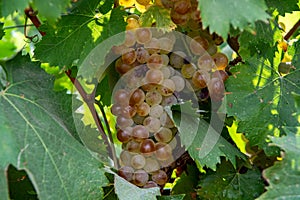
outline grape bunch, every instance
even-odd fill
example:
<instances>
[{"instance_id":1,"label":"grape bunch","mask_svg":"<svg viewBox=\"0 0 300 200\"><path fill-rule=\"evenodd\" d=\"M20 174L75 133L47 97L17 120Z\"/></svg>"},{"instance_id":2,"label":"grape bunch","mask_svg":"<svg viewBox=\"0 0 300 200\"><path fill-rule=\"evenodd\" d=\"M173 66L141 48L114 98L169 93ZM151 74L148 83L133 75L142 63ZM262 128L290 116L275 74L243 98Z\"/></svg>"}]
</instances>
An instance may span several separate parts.
<instances>
[{"instance_id":1,"label":"grape bunch","mask_svg":"<svg viewBox=\"0 0 300 200\"><path fill-rule=\"evenodd\" d=\"M190 94L204 89L208 90L212 100L219 101L224 97L224 90L223 81L228 77L224 70L228 61L226 56L221 53L214 53L213 57L207 53L210 43L204 38L199 36L192 38L181 40L173 33L163 33L158 30L150 28L138 28L125 31L125 40L121 45L112 47L112 52L118 56L115 62L116 71L121 75L118 85L113 93L113 104L111 108L112 114L116 116L117 136L118 140L122 143L122 151L119 157L120 168L117 173L122 177L140 187L146 188L150 187L163 186L168 180L168 176L165 169L178 158L175 152L181 147L179 139L177 136L177 128L165 109L166 106L170 106L178 103L184 100L191 100ZM188 50L182 50L182 42L188 43ZM196 65L192 62L197 59Z\"/></svg>"}]
</instances>

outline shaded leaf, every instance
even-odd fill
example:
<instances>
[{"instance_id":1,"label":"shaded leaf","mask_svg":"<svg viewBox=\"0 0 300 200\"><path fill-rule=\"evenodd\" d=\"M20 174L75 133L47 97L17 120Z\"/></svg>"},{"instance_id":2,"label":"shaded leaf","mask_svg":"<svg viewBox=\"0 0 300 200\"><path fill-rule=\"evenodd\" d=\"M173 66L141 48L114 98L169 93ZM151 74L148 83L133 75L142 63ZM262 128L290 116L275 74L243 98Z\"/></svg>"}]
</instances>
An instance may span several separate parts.
<instances>
[{"instance_id":1,"label":"shaded leaf","mask_svg":"<svg viewBox=\"0 0 300 200\"><path fill-rule=\"evenodd\" d=\"M6 177L6 171L1 165L0 170L0 196L5 199L9 199L8 194L8 189Z\"/></svg>"},{"instance_id":2,"label":"shaded leaf","mask_svg":"<svg viewBox=\"0 0 300 200\"><path fill-rule=\"evenodd\" d=\"M158 195L157 200L183 200L185 196L185 194L181 194L177 195L165 196L159 196Z\"/></svg>"},{"instance_id":3,"label":"shaded leaf","mask_svg":"<svg viewBox=\"0 0 300 200\"><path fill-rule=\"evenodd\" d=\"M3 31L3 27L4 23L0 23L0 41L5 34L4 29Z\"/></svg>"},{"instance_id":4,"label":"shaded leaf","mask_svg":"<svg viewBox=\"0 0 300 200\"><path fill-rule=\"evenodd\" d=\"M202 166L206 166L216 171L216 164L220 162L220 157L224 156L228 159L235 165L236 157L244 158L244 155L228 142L211 126L204 120L197 117L196 112L191 106L191 102L187 102L183 104L172 106L172 113L174 121L179 130L182 141L182 145L185 145L191 157ZM185 131L180 131L183 127ZM182 107L181 112L179 107Z\"/></svg>"},{"instance_id":5,"label":"shaded leaf","mask_svg":"<svg viewBox=\"0 0 300 200\"><path fill-rule=\"evenodd\" d=\"M287 13L292 13L290 12L299 10L299 6L296 4L300 2L297 0L266 0L266 3L269 8L269 9L276 10L278 11L280 15L284 16L286 12Z\"/></svg>"},{"instance_id":6,"label":"shaded leaf","mask_svg":"<svg viewBox=\"0 0 300 200\"><path fill-rule=\"evenodd\" d=\"M238 170L233 167L231 163L224 161L218 166L218 171L214 172L210 170L206 172L206 174L202 176L199 183L200 189L198 190L198 194L201 199L229 199L250 200L254 199L260 195L264 190L264 184L259 170L254 168L252 169L245 169L241 168ZM246 172L239 171L240 169L247 170Z\"/></svg>"},{"instance_id":7,"label":"shaded leaf","mask_svg":"<svg viewBox=\"0 0 300 200\"><path fill-rule=\"evenodd\" d=\"M253 1L243 0L238 1L232 0L223 1L221 0L215 0L213 1L199 1L199 6L201 13L201 17L204 27L209 27L211 32L215 32L220 35L224 38L227 38L227 34L229 33L230 27L232 25L234 29L244 30L249 24L253 24L256 20L261 20L265 21L269 16L265 11L267 7L266 6L264 0L251 0Z\"/></svg>"},{"instance_id":8,"label":"shaded leaf","mask_svg":"<svg viewBox=\"0 0 300 200\"><path fill-rule=\"evenodd\" d=\"M163 29L167 31L169 31L173 30L176 26L172 20L171 19L169 10L159 6L154 5L150 7L149 7L146 12L143 13L140 17L140 19L142 26L147 27L151 27L154 22L156 22L156 23L155 27L159 29Z\"/></svg>"},{"instance_id":9,"label":"shaded leaf","mask_svg":"<svg viewBox=\"0 0 300 200\"><path fill-rule=\"evenodd\" d=\"M1 168L9 164L13 164L18 169L25 169L34 185L40 199L68 199L89 198L93 199L102 198L103 192L99 188L106 185L106 179L101 168L102 164L91 156L87 150L77 141L72 136L69 122L65 121L61 113L71 109L71 104L66 104L61 102L69 102L70 96L62 92L53 92L52 88L54 79L47 74L40 68L39 63L31 63L29 56L24 57L19 54L15 59L7 63L6 68L11 79L9 87L5 90L0 91L0 139L1 143L0 150L0 164Z\"/></svg>"},{"instance_id":10,"label":"shaded leaf","mask_svg":"<svg viewBox=\"0 0 300 200\"><path fill-rule=\"evenodd\" d=\"M5 17L11 14L16 11L23 12L25 8L29 5L30 0L21 0L23 1L15 0L1 0L0 5L1 3L1 14L4 18Z\"/></svg>"},{"instance_id":11,"label":"shaded leaf","mask_svg":"<svg viewBox=\"0 0 300 200\"><path fill-rule=\"evenodd\" d=\"M300 70L298 69L283 77L272 67L264 64L260 61L253 59L248 63L234 67L231 71L234 75L229 78L226 82L226 88L231 94L227 95L227 111L228 115L237 117L240 121L238 129L238 132L244 132L247 139L249 139L251 147L257 145L265 150L268 155L276 155L278 152L278 148L268 146L268 136L281 134L281 130L282 126L296 126L298 123L294 116L296 112L295 104L292 92L299 91L300 86L300 82L299 78L300 74Z\"/></svg>"},{"instance_id":12,"label":"shaded leaf","mask_svg":"<svg viewBox=\"0 0 300 200\"><path fill-rule=\"evenodd\" d=\"M122 178L117 175L115 175L115 192L120 200L129 200L127 199L134 200L156 200L156 196L159 196L160 194L160 190L158 187L146 189L143 189L136 186Z\"/></svg>"},{"instance_id":13,"label":"shaded leaf","mask_svg":"<svg viewBox=\"0 0 300 200\"><path fill-rule=\"evenodd\" d=\"M282 161L277 162L271 167L263 171L263 175L269 184L267 188L267 192L266 192L259 198L260 200L265 199L299 199L300 195L300 186L299 182L300 178L300 138L299 131L296 133L286 128L287 136L283 136L279 138L273 136L271 139L274 145L281 147L285 151Z\"/></svg>"}]
</instances>

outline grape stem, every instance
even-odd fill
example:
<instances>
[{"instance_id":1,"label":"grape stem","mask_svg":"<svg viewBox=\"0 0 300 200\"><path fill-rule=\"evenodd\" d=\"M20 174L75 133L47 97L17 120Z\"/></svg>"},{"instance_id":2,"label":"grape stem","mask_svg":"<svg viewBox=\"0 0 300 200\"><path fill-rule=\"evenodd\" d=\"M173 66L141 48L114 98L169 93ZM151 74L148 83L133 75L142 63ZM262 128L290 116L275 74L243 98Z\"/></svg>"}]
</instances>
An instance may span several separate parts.
<instances>
[{"instance_id":1,"label":"grape stem","mask_svg":"<svg viewBox=\"0 0 300 200\"><path fill-rule=\"evenodd\" d=\"M300 25L300 20L298 20L298 21L290 30L284 37L285 40L288 40L298 28Z\"/></svg>"}]
</instances>

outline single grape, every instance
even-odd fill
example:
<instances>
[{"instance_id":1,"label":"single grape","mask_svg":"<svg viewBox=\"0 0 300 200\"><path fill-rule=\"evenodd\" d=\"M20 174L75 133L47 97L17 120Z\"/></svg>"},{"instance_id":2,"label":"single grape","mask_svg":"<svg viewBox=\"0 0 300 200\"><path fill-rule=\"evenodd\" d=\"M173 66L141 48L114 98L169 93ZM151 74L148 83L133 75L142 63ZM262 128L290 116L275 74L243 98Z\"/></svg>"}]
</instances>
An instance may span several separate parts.
<instances>
[{"instance_id":1,"label":"single grape","mask_svg":"<svg viewBox=\"0 0 300 200\"><path fill-rule=\"evenodd\" d=\"M126 30L130 30L135 29L140 27L139 20L139 16L134 14L130 15L127 17L126 23L127 21Z\"/></svg>"},{"instance_id":2,"label":"single grape","mask_svg":"<svg viewBox=\"0 0 300 200\"><path fill-rule=\"evenodd\" d=\"M145 188L149 188L158 187L158 185L153 181L149 181L142 187Z\"/></svg>"},{"instance_id":3,"label":"single grape","mask_svg":"<svg viewBox=\"0 0 300 200\"><path fill-rule=\"evenodd\" d=\"M217 102L222 100L223 99L225 90L223 81L221 80L223 79L216 78L212 78L209 82L208 87L210 96L212 100Z\"/></svg>"},{"instance_id":4,"label":"single grape","mask_svg":"<svg viewBox=\"0 0 300 200\"><path fill-rule=\"evenodd\" d=\"M151 155L155 150L155 144L153 140L151 139L147 139L143 141L142 140L140 147L140 152L146 155L147 156Z\"/></svg>"},{"instance_id":5,"label":"single grape","mask_svg":"<svg viewBox=\"0 0 300 200\"><path fill-rule=\"evenodd\" d=\"M197 64L198 67L201 71L205 71L209 72L210 71L214 68L215 68L215 64L212 58L209 54L204 54L206 55L201 55L203 56L199 57Z\"/></svg>"},{"instance_id":6,"label":"single grape","mask_svg":"<svg viewBox=\"0 0 300 200\"><path fill-rule=\"evenodd\" d=\"M125 38L124 45L127 47L132 47L134 44L135 46L136 40L134 31L130 30L127 30L125 33Z\"/></svg>"},{"instance_id":7,"label":"single grape","mask_svg":"<svg viewBox=\"0 0 300 200\"><path fill-rule=\"evenodd\" d=\"M173 67L178 69L182 67L184 63L184 59L186 56L186 54L184 52L180 51L176 51L172 53L171 52L170 59L170 63Z\"/></svg>"},{"instance_id":8,"label":"single grape","mask_svg":"<svg viewBox=\"0 0 300 200\"><path fill-rule=\"evenodd\" d=\"M160 69L163 74L163 78L166 79L168 79L171 75L170 67L166 66L164 66Z\"/></svg>"},{"instance_id":9,"label":"single grape","mask_svg":"<svg viewBox=\"0 0 300 200\"><path fill-rule=\"evenodd\" d=\"M132 69L134 67L131 65L127 64L122 61L122 58L119 58L115 63L115 67L116 71L122 75L126 73Z\"/></svg>"},{"instance_id":10,"label":"single grape","mask_svg":"<svg viewBox=\"0 0 300 200\"><path fill-rule=\"evenodd\" d=\"M117 132L117 137L120 142L125 143L127 143L130 139L131 141L132 127L127 127L124 129L119 129Z\"/></svg>"},{"instance_id":11,"label":"single grape","mask_svg":"<svg viewBox=\"0 0 300 200\"><path fill-rule=\"evenodd\" d=\"M136 32L136 39L139 44L144 44L148 42L152 39L152 33L150 29L148 28L138 28L140 29L136 29L135 34Z\"/></svg>"},{"instance_id":12,"label":"single grape","mask_svg":"<svg viewBox=\"0 0 300 200\"><path fill-rule=\"evenodd\" d=\"M126 149L128 152L139 153L140 145L140 143L136 141L132 140L130 140L126 145ZM130 159L131 161L131 158Z\"/></svg>"},{"instance_id":13,"label":"single grape","mask_svg":"<svg viewBox=\"0 0 300 200\"><path fill-rule=\"evenodd\" d=\"M172 40L166 37L163 37L158 39L160 44L161 49L160 52L164 54L167 54L172 51L173 47L174 44Z\"/></svg>"},{"instance_id":14,"label":"single grape","mask_svg":"<svg viewBox=\"0 0 300 200\"><path fill-rule=\"evenodd\" d=\"M123 50L126 48L128 48L123 44L121 45L113 46L111 50L112 50L113 53L117 55L121 55Z\"/></svg>"},{"instance_id":15,"label":"single grape","mask_svg":"<svg viewBox=\"0 0 300 200\"><path fill-rule=\"evenodd\" d=\"M119 0L119 5L126 7L129 7L134 5L135 1L136 0Z\"/></svg>"},{"instance_id":16,"label":"single grape","mask_svg":"<svg viewBox=\"0 0 300 200\"><path fill-rule=\"evenodd\" d=\"M139 47L136 51L137 56L137 60L138 62L144 64L142 63L146 63L150 56L148 52L145 48L141 47Z\"/></svg>"},{"instance_id":17,"label":"single grape","mask_svg":"<svg viewBox=\"0 0 300 200\"><path fill-rule=\"evenodd\" d=\"M201 89L197 95L199 101L206 101L209 97L209 92L207 87L202 89Z\"/></svg>"},{"instance_id":18,"label":"single grape","mask_svg":"<svg viewBox=\"0 0 300 200\"><path fill-rule=\"evenodd\" d=\"M161 105L164 106L171 106L177 103L178 103L177 98L173 95L169 96L167 96L162 99Z\"/></svg>"},{"instance_id":19,"label":"single grape","mask_svg":"<svg viewBox=\"0 0 300 200\"><path fill-rule=\"evenodd\" d=\"M208 46L207 52L209 55L213 55L216 54L218 49L216 45L214 45L216 44L210 41L209 44L209 48Z\"/></svg>"},{"instance_id":20,"label":"single grape","mask_svg":"<svg viewBox=\"0 0 300 200\"><path fill-rule=\"evenodd\" d=\"M167 182L168 178L168 177L165 171L161 170L159 170L153 174L152 175L152 180L158 184L159 185L163 185Z\"/></svg>"},{"instance_id":21,"label":"single grape","mask_svg":"<svg viewBox=\"0 0 300 200\"><path fill-rule=\"evenodd\" d=\"M141 86L141 87L145 92L154 91L152 90L157 90L157 89L159 85L154 83L147 83Z\"/></svg>"},{"instance_id":22,"label":"single grape","mask_svg":"<svg viewBox=\"0 0 300 200\"><path fill-rule=\"evenodd\" d=\"M192 64L184 64L181 69L181 73L184 78L192 78L193 75L196 70L196 67Z\"/></svg>"},{"instance_id":23,"label":"single grape","mask_svg":"<svg viewBox=\"0 0 300 200\"><path fill-rule=\"evenodd\" d=\"M281 62L278 67L278 72L281 74L288 74L293 67L291 63L287 62Z\"/></svg>"},{"instance_id":24,"label":"single grape","mask_svg":"<svg viewBox=\"0 0 300 200\"><path fill-rule=\"evenodd\" d=\"M191 8L191 2L188 0L178 0L180 1L176 1L174 4L174 8L173 6L174 11L182 15L187 13Z\"/></svg>"},{"instance_id":25,"label":"single grape","mask_svg":"<svg viewBox=\"0 0 300 200\"><path fill-rule=\"evenodd\" d=\"M149 69L160 69L163 65L163 59L161 55L155 53L153 54L149 57L147 61L147 65Z\"/></svg>"},{"instance_id":26,"label":"single grape","mask_svg":"<svg viewBox=\"0 0 300 200\"><path fill-rule=\"evenodd\" d=\"M149 176L147 172L143 170L137 170L133 175L133 183L138 186L142 187L143 186L148 182L149 178Z\"/></svg>"},{"instance_id":27,"label":"single grape","mask_svg":"<svg viewBox=\"0 0 300 200\"><path fill-rule=\"evenodd\" d=\"M141 169L145 166L146 162L146 160L144 156L139 154L135 155L131 158L131 166L135 169Z\"/></svg>"},{"instance_id":28,"label":"single grape","mask_svg":"<svg viewBox=\"0 0 300 200\"><path fill-rule=\"evenodd\" d=\"M168 114L166 114L168 113L164 111L162 115L160 117L161 125L167 128L173 128L174 126L174 124L172 120Z\"/></svg>"},{"instance_id":29,"label":"single grape","mask_svg":"<svg viewBox=\"0 0 300 200\"><path fill-rule=\"evenodd\" d=\"M122 113L122 109L123 109L120 105L116 104L113 104L111 108L111 113L116 116L123 114Z\"/></svg>"},{"instance_id":30,"label":"single grape","mask_svg":"<svg viewBox=\"0 0 300 200\"><path fill-rule=\"evenodd\" d=\"M126 180L130 182L130 180L131 182L133 177L134 171L134 169L132 167L128 166L125 166L121 167L118 171L118 175L125 179Z\"/></svg>"},{"instance_id":31,"label":"single grape","mask_svg":"<svg viewBox=\"0 0 300 200\"><path fill-rule=\"evenodd\" d=\"M226 67L228 63L228 59L226 55L222 53L217 53L213 55L212 58L215 63L216 66L218 70L225 70Z\"/></svg>"},{"instance_id":32,"label":"single grape","mask_svg":"<svg viewBox=\"0 0 300 200\"><path fill-rule=\"evenodd\" d=\"M139 89L137 89L130 95L129 104L129 105L133 106L135 105L139 105L144 102L145 98L145 92L144 94L143 90Z\"/></svg>"},{"instance_id":33,"label":"single grape","mask_svg":"<svg viewBox=\"0 0 300 200\"><path fill-rule=\"evenodd\" d=\"M114 94L114 101L118 104L122 106L124 106L128 105L129 101L128 96L129 98L129 92L127 90L123 89L121 89L117 90Z\"/></svg>"},{"instance_id":34,"label":"single grape","mask_svg":"<svg viewBox=\"0 0 300 200\"><path fill-rule=\"evenodd\" d=\"M137 57L136 52L133 48L127 48L129 49L124 49L122 52L122 59L123 63L128 64L129 64L129 65L134 63L135 62Z\"/></svg>"},{"instance_id":35,"label":"single grape","mask_svg":"<svg viewBox=\"0 0 300 200\"><path fill-rule=\"evenodd\" d=\"M165 143L159 143L161 142L157 143L156 143L155 147L156 151L155 150L155 155L158 160L166 160L170 157L172 156L172 149L169 145Z\"/></svg>"},{"instance_id":36,"label":"single grape","mask_svg":"<svg viewBox=\"0 0 300 200\"><path fill-rule=\"evenodd\" d=\"M225 71L221 70L218 70L214 72L213 71L212 78L217 78L222 79L223 82L225 82L228 78L229 77L227 73Z\"/></svg>"},{"instance_id":37,"label":"single grape","mask_svg":"<svg viewBox=\"0 0 300 200\"><path fill-rule=\"evenodd\" d=\"M131 159L133 155L133 154L126 150L122 150L122 152L120 154L120 165L123 166L130 166L131 164Z\"/></svg>"},{"instance_id":38,"label":"single grape","mask_svg":"<svg viewBox=\"0 0 300 200\"><path fill-rule=\"evenodd\" d=\"M198 88L205 88L207 86L205 76L204 76L198 71L196 71L193 76L192 78L192 82L195 87Z\"/></svg>"},{"instance_id":39,"label":"single grape","mask_svg":"<svg viewBox=\"0 0 300 200\"><path fill-rule=\"evenodd\" d=\"M141 116L138 114L134 116L133 119L134 123L137 125L142 125L145 118L144 116Z\"/></svg>"},{"instance_id":40,"label":"single grape","mask_svg":"<svg viewBox=\"0 0 300 200\"><path fill-rule=\"evenodd\" d=\"M136 108L132 106L129 105L121 108L122 109L120 115L121 115L126 118L130 118L129 119L133 117L136 113Z\"/></svg>"},{"instance_id":41,"label":"single grape","mask_svg":"<svg viewBox=\"0 0 300 200\"><path fill-rule=\"evenodd\" d=\"M137 106L137 113L139 116L143 116L143 117L148 115L150 111L150 106L145 102L141 103L141 104Z\"/></svg>"},{"instance_id":42,"label":"single grape","mask_svg":"<svg viewBox=\"0 0 300 200\"><path fill-rule=\"evenodd\" d=\"M145 80L147 84L150 83L159 84L163 81L163 77L164 77L162 72L160 70L156 69L151 69L149 70L148 70L145 76Z\"/></svg>"},{"instance_id":43,"label":"single grape","mask_svg":"<svg viewBox=\"0 0 300 200\"><path fill-rule=\"evenodd\" d=\"M152 39L144 44L144 46L149 52L151 54L159 53L161 48L160 43L160 41L156 38L152 38Z\"/></svg>"},{"instance_id":44,"label":"single grape","mask_svg":"<svg viewBox=\"0 0 300 200\"><path fill-rule=\"evenodd\" d=\"M137 141L142 141L148 138L149 136L149 132L147 128L142 125L136 125L133 129L132 133L132 137Z\"/></svg>"},{"instance_id":45,"label":"single grape","mask_svg":"<svg viewBox=\"0 0 300 200\"><path fill-rule=\"evenodd\" d=\"M162 96L169 96L173 94L176 88L176 86L174 82L172 81L174 80L169 79L165 79L159 87L159 91Z\"/></svg>"},{"instance_id":46,"label":"single grape","mask_svg":"<svg viewBox=\"0 0 300 200\"><path fill-rule=\"evenodd\" d=\"M146 93L146 102L151 106L160 104L162 100L162 95L157 91L150 91Z\"/></svg>"},{"instance_id":47,"label":"single grape","mask_svg":"<svg viewBox=\"0 0 300 200\"><path fill-rule=\"evenodd\" d=\"M153 132L151 133L158 131L161 125L160 120L156 118L152 117L148 117L144 119L143 125L150 131L148 132Z\"/></svg>"},{"instance_id":48,"label":"single grape","mask_svg":"<svg viewBox=\"0 0 300 200\"><path fill-rule=\"evenodd\" d=\"M156 141L164 143L167 143L172 140L173 136L173 135L172 131L168 128L164 127L161 127L158 132L155 133L154 136L156 140Z\"/></svg>"},{"instance_id":49,"label":"single grape","mask_svg":"<svg viewBox=\"0 0 300 200\"><path fill-rule=\"evenodd\" d=\"M209 45L208 40L200 36L197 36L193 38L190 42L190 49L192 53L196 55L200 55L204 54L207 49L208 49Z\"/></svg>"},{"instance_id":50,"label":"single grape","mask_svg":"<svg viewBox=\"0 0 300 200\"><path fill-rule=\"evenodd\" d=\"M171 11L170 15L173 22L178 25L184 25L188 22L189 18L189 13L184 14L180 14L173 9L171 9Z\"/></svg>"},{"instance_id":51,"label":"single grape","mask_svg":"<svg viewBox=\"0 0 300 200\"><path fill-rule=\"evenodd\" d=\"M127 127L132 126L134 122L133 121L132 119L121 116L118 116L116 122L119 128L123 129Z\"/></svg>"},{"instance_id":52,"label":"single grape","mask_svg":"<svg viewBox=\"0 0 300 200\"><path fill-rule=\"evenodd\" d=\"M159 162L155 159L151 157L147 158L146 159L146 163L144 167L144 170L148 173L150 173L156 171L160 169L160 166Z\"/></svg>"},{"instance_id":53,"label":"single grape","mask_svg":"<svg viewBox=\"0 0 300 200\"><path fill-rule=\"evenodd\" d=\"M164 111L163 107L160 105L153 105L150 109L149 116L152 117L156 118L160 118L160 117Z\"/></svg>"},{"instance_id":54,"label":"single grape","mask_svg":"<svg viewBox=\"0 0 300 200\"><path fill-rule=\"evenodd\" d=\"M145 6L149 4L151 0L136 0L137 3Z\"/></svg>"},{"instance_id":55,"label":"single grape","mask_svg":"<svg viewBox=\"0 0 300 200\"><path fill-rule=\"evenodd\" d=\"M169 58L168 55L164 54L161 54L161 56L163 60L163 66L161 67L165 67L168 66L169 62Z\"/></svg>"},{"instance_id":56,"label":"single grape","mask_svg":"<svg viewBox=\"0 0 300 200\"><path fill-rule=\"evenodd\" d=\"M185 87L185 81L182 77L178 76L173 76L172 78L171 76L171 80L175 83L175 91L179 92L183 90Z\"/></svg>"}]
</instances>

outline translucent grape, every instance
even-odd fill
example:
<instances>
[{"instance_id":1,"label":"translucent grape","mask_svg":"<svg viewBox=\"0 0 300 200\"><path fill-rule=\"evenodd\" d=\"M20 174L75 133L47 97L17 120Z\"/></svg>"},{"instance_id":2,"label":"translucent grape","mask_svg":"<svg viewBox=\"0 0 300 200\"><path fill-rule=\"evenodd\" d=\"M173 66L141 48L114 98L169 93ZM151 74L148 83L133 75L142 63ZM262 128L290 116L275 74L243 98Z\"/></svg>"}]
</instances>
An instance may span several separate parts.
<instances>
[{"instance_id":1,"label":"translucent grape","mask_svg":"<svg viewBox=\"0 0 300 200\"><path fill-rule=\"evenodd\" d=\"M140 145L140 143L136 141L132 140L130 140L126 145L126 149L128 152L139 153ZM130 163L131 161L131 156L130 158Z\"/></svg>"},{"instance_id":2,"label":"translucent grape","mask_svg":"<svg viewBox=\"0 0 300 200\"><path fill-rule=\"evenodd\" d=\"M225 70L226 67L228 63L228 59L226 55L222 53L216 53L216 54L212 56L213 61L214 61L216 66L218 70Z\"/></svg>"},{"instance_id":3,"label":"translucent grape","mask_svg":"<svg viewBox=\"0 0 300 200\"><path fill-rule=\"evenodd\" d=\"M174 124L172 120L168 114L164 111L165 112L161 115L160 119L162 127L163 126L167 128L173 128L174 126Z\"/></svg>"},{"instance_id":4,"label":"translucent grape","mask_svg":"<svg viewBox=\"0 0 300 200\"><path fill-rule=\"evenodd\" d=\"M163 80L164 77L162 72L160 70L156 69L152 69L148 70L145 76L145 79L147 84L149 83L160 84Z\"/></svg>"},{"instance_id":5,"label":"translucent grape","mask_svg":"<svg viewBox=\"0 0 300 200\"><path fill-rule=\"evenodd\" d=\"M121 167L118 171L118 175L125 179L126 180L130 182L131 180L132 182L134 171L134 169L132 167L128 166L125 166Z\"/></svg>"},{"instance_id":6,"label":"translucent grape","mask_svg":"<svg viewBox=\"0 0 300 200\"><path fill-rule=\"evenodd\" d=\"M135 62L137 57L136 52L133 48L127 48L129 49L124 49L122 52L122 59L123 63L128 64L129 64L129 65L134 63Z\"/></svg>"},{"instance_id":7,"label":"translucent grape","mask_svg":"<svg viewBox=\"0 0 300 200\"><path fill-rule=\"evenodd\" d=\"M155 155L158 160L166 160L172 156L172 149L168 144L162 143L157 143L155 146L156 152L155 150Z\"/></svg>"},{"instance_id":8,"label":"translucent grape","mask_svg":"<svg viewBox=\"0 0 300 200\"><path fill-rule=\"evenodd\" d=\"M140 63L146 63L150 56L147 50L142 47L138 48L136 51L137 57L137 61Z\"/></svg>"},{"instance_id":9,"label":"translucent grape","mask_svg":"<svg viewBox=\"0 0 300 200\"><path fill-rule=\"evenodd\" d=\"M127 30L125 33L125 38L124 45L127 47L133 47L131 46L135 45L136 41L136 39L134 31L130 30Z\"/></svg>"},{"instance_id":10,"label":"translucent grape","mask_svg":"<svg viewBox=\"0 0 300 200\"><path fill-rule=\"evenodd\" d=\"M150 110L150 106L145 102L141 103L139 106L138 104L137 110L137 114L140 116L147 116L149 114Z\"/></svg>"},{"instance_id":11,"label":"translucent grape","mask_svg":"<svg viewBox=\"0 0 300 200\"><path fill-rule=\"evenodd\" d=\"M174 80L169 79L165 79L159 87L159 91L162 96L169 96L173 94L176 88L176 86L174 82L172 81Z\"/></svg>"},{"instance_id":12,"label":"translucent grape","mask_svg":"<svg viewBox=\"0 0 300 200\"><path fill-rule=\"evenodd\" d=\"M150 91L146 93L146 102L151 106L160 104L162 100L162 96L159 92L155 91Z\"/></svg>"},{"instance_id":13,"label":"translucent grape","mask_svg":"<svg viewBox=\"0 0 300 200\"><path fill-rule=\"evenodd\" d=\"M143 141L142 140L140 147L140 152L146 155L147 156L151 155L155 150L155 144L153 140L151 139L147 139Z\"/></svg>"},{"instance_id":14,"label":"translucent grape","mask_svg":"<svg viewBox=\"0 0 300 200\"><path fill-rule=\"evenodd\" d=\"M132 127L127 127L124 129L119 129L117 132L117 137L119 141L123 143L127 143L131 138L132 131Z\"/></svg>"},{"instance_id":15,"label":"translucent grape","mask_svg":"<svg viewBox=\"0 0 300 200\"><path fill-rule=\"evenodd\" d=\"M173 67L178 69L182 67L184 63L184 59L186 56L186 54L184 52L180 51L175 51L177 52L173 52L170 56L170 63Z\"/></svg>"},{"instance_id":16,"label":"translucent grape","mask_svg":"<svg viewBox=\"0 0 300 200\"><path fill-rule=\"evenodd\" d=\"M155 105L150 108L149 116L156 118L160 118L160 117L164 111L163 107L160 105Z\"/></svg>"},{"instance_id":17,"label":"translucent grape","mask_svg":"<svg viewBox=\"0 0 300 200\"><path fill-rule=\"evenodd\" d=\"M150 131L148 132L153 132L151 133L158 131L161 125L160 120L156 118L152 117L148 117L144 119L143 125Z\"/></svg>"},{"instance_id":18,"label":"translucent grape","mask_svg":"<svg viewBox=\"0 0 300 200\"><path fill-rule=\"evenodd\" d=\"M148 58L147 63L148 68L153 69L160 69L163 65L163 59L161 55L155 53L153 54Z\"/></svg>"},{"instance_id":19,"label":"translucent grape","mask_svg":"<svg viewBox=\"0 0 300 200\"><path fill-rule=\"evenodd\" d=\"M202 71L208 71L206 72L213 70L211 69L215 68L215 66L214 61L213 61L211 56L208 54L204 54L206 55L202 55L198 60L197 64L198 68Z\"/></svg>"},{"instance_id":20,"label":"translucent grape","mask_svg":"<svg viewBox=\"0 0 300 200\"><path fill-rule=\"evenodd\" d=\"M149 180L149 176L147 172L143 170L136 170L138 171L134 172L133 179L133 183L136 185L141 187L145 185L148 181Z\"/></svg>"},{"instance_id":21,"label":"translucent grape","mask_svg":"<svg viewBox=\"0 0 300 200\"><path fill-rule=\"evenodd\" d=\"M191 2L188 0L178 0L180 1L176 1L174 4L174 8L173 6L174 11L182 15L187 13L191 8Z\"/></svg>"},{"instance_id":22,"label":"translucent grape","mask_svg":"<svg viewBox=\"0 0 300 200\"><path fill-rule=\"evenodd\" d=\"M201 88L205 88L207 86L205 77L198 71L196 71L193 76L192 78L192 82L194 86L201 89Z\"/></svg>"},{"instance_id":23,"label":"translucent grape","mask_svg":"<svg viewBox=\"0 0 300 200\"><path fill-rule=\"evenodd\" d=\"M168 128L165 127L161 127L158 132L155 133L154 136L156 140L156 141L160 142L167 143L172 140L173 136L173 135L172 131Z\"/></svg>"},{"instance_id":24,"label":"translucent grape","mask_svg":"<svg viewBox=\"0 0 300 200\"><path fill-rule=\"evenodd\" d=\"M152 174L152 180L158 184L159 185L163 185L167 182L168 178L168 177L165 171L161 170L158 171Z\"/></svg>"},{"instance_id":25,"label":"translucent grape","mask_svg":"<svg viewBox=\"0 0 300 200\"><path fill-rule=\"evenodd\" d=\"M208 40L200 36L197 36L193 38L190 42L190 49L192 53L196 55L200 55L204 54L207 49L208 49L209 45Z\"/></svg>"},{"instance_id":26,"label":"translucent grape","mask_svg":"<svg viewBox=\"0 0 300 200\"><path fill-rule=\"evenodd\" d=\"M140 29L136 29L135 34L136 32L136 39L139 44L144 44L148 42L152 39L152 33L150 29L148 28L138 28Z\"/></svg>"},{"instance_id":27,"label":"translucent grape","mask_svg":"<svg viewBox=\"0 0 300 200\"><path fill-rule=\"evenodd\" d=\"M145 97L145 92L144 94L143 90L140 89L136 89L131 95L129 101L129 105L133 106L136 105L140 105L143 101L144 103Z\"/></svg>"},{"instance_id":28,"label":"translucent grape","mask_svg":"<svg viewBox=\"0 0 300 200\"><path fill-rule=\"evenodd\" d=\"M119 128L123 129L127 127L132 126L134 122L133 121L132 119L121 116L118 116L116 122Z\"/></svg>"},{"instance_id":29,"label":"translucent grape","mask_svg":"<svg viewBox=\"0 0 300 200\"><path fill-rule=\"evenodd\" d=\"M171 77L171 80L174 82L175 86L175 91L179 92L183 90L185 87L185 81L182 77L178 76L175 76Z\"/></svg>"},{"instance_id":30,"label":"translucent grape","mask_svg":"<svg viewBox=\"0 0 300 200\"><path fill-rule=\"evenodd\" d=\"M117 72L121 74L121 75L126 73L132 69L134 67L130 65L123 62L122 59L123 58L119 58L116 62L115 64L115 68Z\"/></svg>"},{"instance_id":31,"label":"translucent grape","mask_svg":"<svg viewBox=\"0 0 300 200\"><path fill-rule=\"evenodd\" d=\"M150 158L146 158L146 163L144 167L144 170L148 173L150 173L156 171L160 169L160 166L157 160L153 158L149 157Z\"/></svg>"},{"instance_id":32,"label":"translucent grape","mask_svg":"<svg viewBox=\"0 0 300 200\"><path fill-rule=\"evenodd\" d=\"M149 136L149 132L147 128L145 126L141 125L136 125L133 129L132 133L132 137L137 141L142 141L148 138Z\"/></svg>"},{"instance_id":33,"label":"translucent grape","mask_svg":"<svg viewBox=\"0 0 300 200\"><path fill-rule=\"evenodd\" d=\"M152 39L144 44L144 47L148 50L150 54L159 53L161 48L159 40L156 38L152 38Z\"/></svg>"},{"instance_id":34,"label":"translucent grape","mask_svg":"<svg viewBox=\"0 0 300 200\"><path fill-rule=\"evenodd\" d=\"M131 158L131 166L136 169L141 169L145 166L146 162L146 160L144 156L139 154L135 155Z\"/></svg>"}]
</instances>

